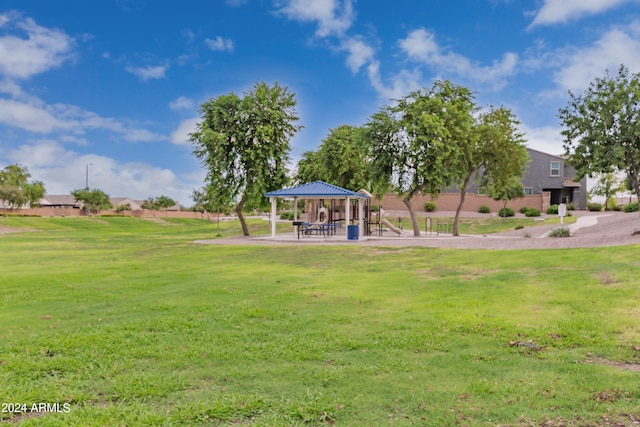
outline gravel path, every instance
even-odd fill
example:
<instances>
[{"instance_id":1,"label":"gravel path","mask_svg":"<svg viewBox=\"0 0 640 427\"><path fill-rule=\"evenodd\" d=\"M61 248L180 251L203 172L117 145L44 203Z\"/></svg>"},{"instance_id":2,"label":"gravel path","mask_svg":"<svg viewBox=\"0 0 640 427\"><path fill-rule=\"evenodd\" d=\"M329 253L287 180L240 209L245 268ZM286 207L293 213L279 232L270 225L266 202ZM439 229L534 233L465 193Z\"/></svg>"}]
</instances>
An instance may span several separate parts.
<instances>
[{"instance_id":1,"label":"gravel path","mask_svg":"<svg viewBox=\"0 0 640 427\"><path fill-rule=\"evenodd\" d=\"M526 227L522 229L487 235L464 235L459 237L445 236L425 236L418 238L405 236L397 237L371 237L358 241L346 241L342 235L331 238L315 237L297 240L290 236L278 235L275 240L269 236L239 237L199 241L195 243L210 244L227 244L276 245L280 244L297 245L346 245L373 246L415 246L426 247L503 250L514 249L545 249L578 248L640 244L640 215L617 212L573 212L578 218L576 224L569 225L573 233L569 238L554 238L546 236L556 225ZM447 212L438 214L446 216Z\"/></svg>"}]
</instances>

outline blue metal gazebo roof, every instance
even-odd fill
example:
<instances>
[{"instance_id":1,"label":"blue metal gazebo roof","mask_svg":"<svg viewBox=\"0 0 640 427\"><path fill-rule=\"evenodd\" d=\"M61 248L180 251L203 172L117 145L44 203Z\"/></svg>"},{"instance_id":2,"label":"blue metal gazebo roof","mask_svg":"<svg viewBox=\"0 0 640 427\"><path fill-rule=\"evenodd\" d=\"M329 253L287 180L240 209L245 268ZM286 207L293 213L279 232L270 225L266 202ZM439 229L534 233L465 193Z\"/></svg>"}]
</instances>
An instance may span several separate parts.
<instances>
[{"instance_id":1,"label":"blue metal gazebo roof","mask_svg":"<svg viewBox=\"0 0 640 427\"><path fill-rule=\"evenodd\" d=\"M355 192L321 181L315 181L315 182L304 184L289 188L269 192L264 194L265 197L295 197L318 198L359 198L364 199L369 198L368 196Z\"/></svg>"}]
</instances>

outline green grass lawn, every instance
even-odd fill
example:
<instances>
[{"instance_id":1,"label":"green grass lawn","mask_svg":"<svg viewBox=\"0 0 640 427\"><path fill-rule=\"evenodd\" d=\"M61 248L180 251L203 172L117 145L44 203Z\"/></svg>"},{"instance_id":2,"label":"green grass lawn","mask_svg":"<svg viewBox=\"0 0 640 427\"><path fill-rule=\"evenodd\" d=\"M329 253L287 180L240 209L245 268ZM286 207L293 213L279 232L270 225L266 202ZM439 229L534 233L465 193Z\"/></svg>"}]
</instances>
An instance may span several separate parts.
<instances>
[{"instance_id":1,"label":"green grass lawn","mask_svg":"<svg viewBox=\"0 0 640 427\"><path fill-rule=\"evenodd\" d=\"M624 422L640 415L640 372L628 369L640 356L640 301L638 247L556 250L490 251L342 246L249 246L195 245L193 240L215 238L217 224L199 220L163 219L162 223L129 218L11 218L1 219L0 224L34 231L0 235L0 404L59 403L60 412L41 412L22 416L0 411L0 424L15 426L144 426L251 425L436 426L549 425L598 426L606 419ZM221 235L239 234L237 222L222 222ZM253 233L268 233L267 221L251 221Z\"/></svg>"}]
</instances>

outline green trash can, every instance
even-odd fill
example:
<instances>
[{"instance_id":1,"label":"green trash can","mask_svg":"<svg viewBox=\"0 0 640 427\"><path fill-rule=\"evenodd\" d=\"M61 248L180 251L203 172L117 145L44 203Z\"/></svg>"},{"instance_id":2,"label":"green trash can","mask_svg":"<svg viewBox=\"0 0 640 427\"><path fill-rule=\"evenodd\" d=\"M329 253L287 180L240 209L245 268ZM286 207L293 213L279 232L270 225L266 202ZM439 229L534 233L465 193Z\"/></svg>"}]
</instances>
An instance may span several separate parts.
<instances>
[{"instance_id":1,"label":"green trash can","mask_svg":"<svg viewBox=\"0 0 640 427\"><path fill-rule=\"evenodd\" d=\"M359 236L359 227L356 225L348 225L347 228L347 236L348 240L358 240Z\"/></svg>"}]
</instances>

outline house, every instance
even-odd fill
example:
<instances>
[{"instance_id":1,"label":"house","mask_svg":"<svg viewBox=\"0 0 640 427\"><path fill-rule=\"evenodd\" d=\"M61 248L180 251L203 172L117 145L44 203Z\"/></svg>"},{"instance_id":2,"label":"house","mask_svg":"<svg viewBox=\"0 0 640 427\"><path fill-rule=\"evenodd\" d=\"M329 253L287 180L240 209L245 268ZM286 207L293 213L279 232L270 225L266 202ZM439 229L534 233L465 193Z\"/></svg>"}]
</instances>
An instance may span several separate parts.
<instances>
[{"instance_id":1,"label":"house","mask_svg":"<svg viewBox=\"0 0 640 427\"><path fill-rule=\"evenodd\" d=\"M577 174L574 168L566 164L566 157L545 153L531 148L527 148L530 160L526 166L522 181L525 196L537 196L542 198L541 208L545 211L551 205L563 203L573 203L576 209L586 209L587 199L587 187L586 176L579 181L575 179ZM475 184L471 184L467 190L467 194L485 194L482 188ZM460 191L455 185L446 190L446 194Z\"/></svg>"},{"instance_id":2,"label":"house","mask_svg":"<svg viewBox=\"0 0 640 427\"><path fill-rule=\"evenodd\" d=\"M57 208L67 208L80 209L82 206L82 202L76 201L72 195L50 195L46 194L40 201L40 207Z\"/></svg>"},{"instance_id":3,"label":"house","mask_svg":"<svg viewBox=\"0 0 640 427\"><path fill-rule=\"evenodd\" d=\"M530 157L530 161L526 167L522 182L524 186L525 195L542 194L544 210L551 205L563 203L573 203L576 209L586 209L587 201L587 182L585 176L580 180L576 180L576 170L566 163L566 157L553 155L529 148L527 148Z\"/></svg>"}]
</instances>

